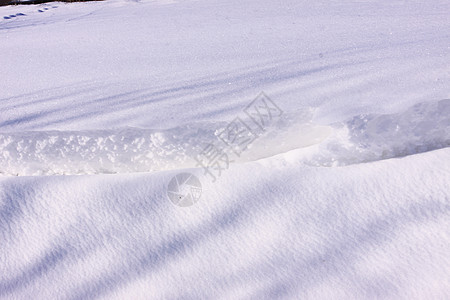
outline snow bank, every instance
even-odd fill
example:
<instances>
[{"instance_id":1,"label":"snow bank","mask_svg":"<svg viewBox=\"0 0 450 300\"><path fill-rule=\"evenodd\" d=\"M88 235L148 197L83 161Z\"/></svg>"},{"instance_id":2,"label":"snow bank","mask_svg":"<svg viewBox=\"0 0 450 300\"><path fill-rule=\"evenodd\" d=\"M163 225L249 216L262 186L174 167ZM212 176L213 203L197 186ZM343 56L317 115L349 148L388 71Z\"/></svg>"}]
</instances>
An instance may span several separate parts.
<instances>
[{"instance_id":1,"label":"snow bank","mask_svg":"<svg viewBox=\"0 0 450 300\"><path fill-rule=\"evenodd\" d=\"M336 168L303 167L298 151L258 162L233 165L215 184L201 177L201 170L188 170L202 178L203 195L199 202L188 208L175 207L166 197L166 184L178 171L147 174L1 178L1 190L0 298L47 299L55 296L72 299L99 298L111 299L180 298L370 298L377 297L407 299L444 298L448 293L448 273L450 262L447 252L450 241L448 233L450 208L448 187L450 152L448 148L402 158Z\"/></svg>"}]
</instances>

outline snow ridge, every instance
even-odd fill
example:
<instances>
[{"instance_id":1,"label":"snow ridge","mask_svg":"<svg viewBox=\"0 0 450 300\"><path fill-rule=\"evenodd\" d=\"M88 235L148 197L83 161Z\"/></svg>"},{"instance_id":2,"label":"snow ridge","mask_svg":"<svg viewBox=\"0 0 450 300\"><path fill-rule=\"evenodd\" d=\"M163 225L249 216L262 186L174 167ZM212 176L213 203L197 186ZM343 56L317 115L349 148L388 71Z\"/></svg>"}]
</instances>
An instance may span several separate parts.
<instances>
[{"instance_id":1,"label":"snow ridge","mask_svg":"<svg viewBox=\"0 0 450 300\"><path fill-rule=\"evenodd\" d=\"M355 116L343 122L334 124L334 132L327 142L320 145L320 150L307 158L307 163L316 166L340 166L405 156L444 148L450 146L450 99L444 99L439 101L432 101L419 103L401 112L392 114L372 114Z\"/></svg>"},{"instance_id":2,"label":"snow ridge","mask_svg":"<svg viewBox=\"0 0 450 300\"><path fill-rule=\"evenodd\" d=\"M227 123L223 122L194 124L163 130L157 130L134 128L126 128L111 130L75 131L45 131L10 133L0 134L0 173L7 175L38 175L99 174L145 172L196 167L196 161L192 158L202 151L206 145L218 142L217 135L226 128ZM305 151L305 164L317 166L340 166L409 155L442 148L450 146L450 99L420 103L402 112L395 114L375 114L355 116L346 121L328 126L318 126L311 122L313 109L309 108L299 113L291 114L281 119L250 146L248 150L234 160L241 163L257 160L320 143L319 147Z\"/></svg>"}]
</instances>

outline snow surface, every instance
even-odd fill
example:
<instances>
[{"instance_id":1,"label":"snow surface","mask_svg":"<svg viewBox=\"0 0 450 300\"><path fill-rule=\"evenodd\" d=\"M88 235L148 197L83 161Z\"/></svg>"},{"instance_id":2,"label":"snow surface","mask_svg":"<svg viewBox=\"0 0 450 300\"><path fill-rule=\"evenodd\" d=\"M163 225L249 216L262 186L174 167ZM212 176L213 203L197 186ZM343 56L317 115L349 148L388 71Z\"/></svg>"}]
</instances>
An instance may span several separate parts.
<instances>
[{"instance_id":1,"label":"snow surface","mask_svg":"<svg viewBox=\"0 0 450 300\"><path fill-rule=\"evenodd\" d=\"M48 4L0 7L0 299L272 299L277 298L324 299L448 299L450 294L450 94L450 1L423 1L205 1L135 1L115 0L101 2ZM263 90L284 112L214 183L192 159L206 144L217 141L217 136ZM191 207L176 207L167 198L167 183L180 172L189 172L199 177L203 188L201 199Z\"/></svg>"}]
</instances>

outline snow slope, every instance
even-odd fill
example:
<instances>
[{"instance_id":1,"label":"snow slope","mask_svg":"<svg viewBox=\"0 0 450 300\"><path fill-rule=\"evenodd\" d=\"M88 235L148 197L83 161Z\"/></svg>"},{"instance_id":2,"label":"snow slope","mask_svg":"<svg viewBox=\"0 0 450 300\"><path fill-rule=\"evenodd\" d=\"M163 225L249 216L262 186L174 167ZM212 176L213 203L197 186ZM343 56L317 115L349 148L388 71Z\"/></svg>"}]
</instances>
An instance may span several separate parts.
<instances>
[{"instance_id":1,"label":"snow slope","mask_svg":"<svg viewBox=\"0 0 450 300\"><path fill-rule=\"evenodd\" d=\"M1 213L2 241L0 255L2 266L0 289L3 298L44 299L59 297L65 299L103 298L107 299L240 298L308 298L312 299L349 298L445 299L448 294L450 262L448 258L450 211L448 189L449 151L445 149L407 157L339 168L304 167L295 154L234 166L215 183L203 179L203 198L191 208L178 208L165 198L166 185L176 171L151 174L50 177L23 177L3 179L1 183L3 206Z\"/></svg>"},{"instance_id":2,"label":"snow slope","mask_svg":"<svg viewBox=\"0 0 450 300\"><path fill-rule=\"evenodd\" d=\"M113 1L0 7L0 299L279 299L446 299L450 293L450 189L450 3L446 1L314 1L151 1ZM218 141L217 136L263 90L284 112L213 184L192 158L208 143ZM203 189L200 201L185 209L172 204L167 197L167 183L179 172L190 172L200 178Z\"/></svg>"}]
</instances>

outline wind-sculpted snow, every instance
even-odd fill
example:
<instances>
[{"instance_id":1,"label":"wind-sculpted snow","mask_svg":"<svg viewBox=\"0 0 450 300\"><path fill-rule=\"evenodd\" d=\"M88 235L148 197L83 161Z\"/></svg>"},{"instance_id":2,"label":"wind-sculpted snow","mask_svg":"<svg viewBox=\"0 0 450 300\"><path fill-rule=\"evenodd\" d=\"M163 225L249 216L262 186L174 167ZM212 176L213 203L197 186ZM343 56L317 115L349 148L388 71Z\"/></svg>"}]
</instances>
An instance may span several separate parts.
<instances>
[{"instance_id":1,"label":"wind-sculpted snow","mask_svg":"<svg viewBox=\"0 0 450 300\"><path fill-rule=\"evenodd\" d=\"M385 1L373 0L321 1L108 0L94 2L0 7L0 299L8 299L355 299L448 299L450 294L450 194L449 99L450 89L450 0ZM228 123L241 115L262 90L283 112L239 157L214 180L191 158L211 142L228 151L219 136ZM189 189L191 202L177 201L176 196ZM183 182L186 172L196 177L200 182ZM66 174L79 176L38 176Z\"/></svg>"},{"instance_id":2,"label":"wind-sculpted snow","mask_svg":"<svg viewBox=\"0 0 450 300\"><path fill-rule=\"evenodd\" d=\"M214 138L214 130L202 128L183 127L183 130L177 129L164 131L160 131L132 128L114 130L84 131L53 131L0 134L0 169L2 173L16 175L43 175L68 174L120 173L152 171L186 167L190 156L193 154L197 144Z\"/></svg>"},{"instance_id":3,"label":"wind-sculpted snow","mask_svg":"<svg viewBox=\"0 0 450 300\"><path fill-rule=\"evenodd\" d=\"M358 115L344 122L333 125L334 129L333 135L326 142L322 144L316 152L307 154L312 156L305 158L308 164L319 166L339 166L405 156L447 147L450 147L450 99L420 103L402 112L391 114L378 114Z\"/></svg>"},{"instance_id":4,"label":"wind-sculpted snow","mask_svg":"<svg viewBox=\"0 0 450 300\"><path fill-rule=\"evenodd\" d=\"M202 123L187 125L165 130L156 130L132 128L109 130L85 131L44 131L9 133L0 134L0 173L11 175L55 175L145 172L196 167L195 157L209 144L220 142L216 136L225 130L227 123L217 122L215 123ZM233 161L239 162L252 161L316 143L327 137L331 130L326 126L314 126L308 118L312 118L310 109L283 118L260 134L258 138L243 155Z\"/></svg>"},{"instance_id":5,"label":"wind-sculpted snow","mask_svg":"<svg viewBox=\"0 0 450 300\"><path fill-rule=\"evenodd\" d=\"M192 124L165 130L156 130L133 128L110 130L84 131L61 131L25 132L0 134L0 172L7 175L36 175L117 173L146 172L197 167L194 157L208 144L218 142L217 135L225 129L226 122ZM322 126L315 125L311 120L312 109L308 109L292 114L288 114L265 132L239 157L233 161L241 163L252 161L321 143L318 148L308 149L305 159L305 163L318 166L339 166L409 155L442 148L450 146L450 100L445 100L420 103L403 112L392 114L381 114L359 115L344 122Z\"/></svg>"}]
</instances>

